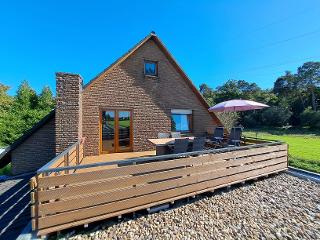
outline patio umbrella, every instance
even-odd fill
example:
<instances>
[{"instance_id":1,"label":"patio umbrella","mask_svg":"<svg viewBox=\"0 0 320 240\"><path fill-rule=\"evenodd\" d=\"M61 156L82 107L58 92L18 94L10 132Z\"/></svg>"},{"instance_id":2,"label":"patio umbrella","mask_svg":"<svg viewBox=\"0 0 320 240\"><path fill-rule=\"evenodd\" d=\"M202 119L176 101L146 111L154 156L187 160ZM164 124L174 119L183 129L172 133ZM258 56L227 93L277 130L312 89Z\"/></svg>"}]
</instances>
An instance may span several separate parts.
<instances>
[{"instance_id":1,"label":"patio umbrella","mask_svg":"<svg viewBox=\"0 0 320 240\"><path fill-rule=\"evenodd\" d=\"M253 101L249 100L235 99L233 100L231 100L219 103L214 106L209 108L208 110L212 112L230 112L245 111L262 109L270 106L268 106L268 105ZM257 139L258 134L256 131L256 137Z\"/></svg>"},{"instance_id":2,"label":"patio umbrella","mask_svg":"<svg viewBox=\"0 0 320 240\"><path fill-rule=\"evenodd\" d=\"M268 106L268 105L253 101L250 100L234 99L235 100L231 100L219 103L208 109L209 111L214 112L227 112L246 111L251 110L262 109L270 106Z\"/></svg>"}]
</instances>

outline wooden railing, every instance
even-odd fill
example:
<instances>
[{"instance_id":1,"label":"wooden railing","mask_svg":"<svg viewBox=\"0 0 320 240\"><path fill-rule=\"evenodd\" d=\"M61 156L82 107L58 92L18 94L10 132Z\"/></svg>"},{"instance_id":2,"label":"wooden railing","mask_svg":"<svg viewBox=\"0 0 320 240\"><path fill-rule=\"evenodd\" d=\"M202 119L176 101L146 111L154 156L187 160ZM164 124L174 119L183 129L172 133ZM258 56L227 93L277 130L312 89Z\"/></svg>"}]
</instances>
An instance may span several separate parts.
<instances>
[{"instance_id":1,"label":"wooden railing","mask_svg":"<svg viewBox=\"0 0 320 240\"><path fill-rule=\"evenodd\" d=\"M63 167L76 166L80 165L84 157L84 142L85 138L83 138L73 144L61 153L59 154L49 162L42 167L37 171L38 173L50 169L54 169ZM69 173L69 169L66 169L64 173L66 174Z\"/></svg>"},{"instance_id":2,"label":"wooden railing","mask_svg":"<svg viewBox=\"0 0 320 240\"><path fill-rule=\"evenodd\" d=\"M84 165L42 169L31 183L33 192L32 213L32 228L40 235L112 217L166 203L232 184L240 182L287 169L287 144L274 142L266 144L257 144L244 147L188 153L178 155L162 156Z\"/></svg>"},{"instance_id":3,"label":"wooden railing","mask_svg":"<svg viewBox=\"0 0 320 240\"><path fill-rule=\"evenodd\" d=\"M58 168L62 167L79 166L84 158L84 138L73 144L42 167L38 170L35 177L31 178L30 182L31 192L31 215L33 219L32 222L32 226L33 230L37 229L37 224L36 226L38 215L38 208L39 204L38 195L39 191L37 182L39 178L44 177L49 175L45 170ZM76 170L71 171L67 169L63 171L64 174L68 174ZM61 174L61 172L55 172L55 175Z\"/></svg>"}]
</instances>

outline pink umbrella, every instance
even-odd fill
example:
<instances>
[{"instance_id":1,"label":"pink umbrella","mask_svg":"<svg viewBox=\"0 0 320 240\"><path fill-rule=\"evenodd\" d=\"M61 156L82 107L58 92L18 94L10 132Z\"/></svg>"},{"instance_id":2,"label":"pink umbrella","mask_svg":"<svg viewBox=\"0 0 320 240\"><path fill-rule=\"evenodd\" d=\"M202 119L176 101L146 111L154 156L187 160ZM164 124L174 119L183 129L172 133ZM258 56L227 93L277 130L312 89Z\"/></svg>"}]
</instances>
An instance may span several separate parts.
<instances>
[{"instance_id":1,"label":"pink umbrella","mask_svg":"<svg viewBox=\"0 0 320 240\"><path fill-rule=\"evenodd\" d=\"M233 100L231 100L219 103L214 106L209 108L209 111L214 112L227 112L244 111L260 109L262 109L270 106L264 104L249 100L235 99Z\"/></svg>"}]
</instances>

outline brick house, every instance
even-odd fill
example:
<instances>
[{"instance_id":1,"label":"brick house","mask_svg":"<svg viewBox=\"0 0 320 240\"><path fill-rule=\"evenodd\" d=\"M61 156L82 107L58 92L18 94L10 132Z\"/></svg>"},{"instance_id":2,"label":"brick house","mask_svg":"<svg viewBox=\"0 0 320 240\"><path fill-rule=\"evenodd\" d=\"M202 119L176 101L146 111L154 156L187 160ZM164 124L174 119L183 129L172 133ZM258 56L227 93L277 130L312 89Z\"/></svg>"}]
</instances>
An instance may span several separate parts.
<instances>
[{"instance_id":1,"label":"brick house","mask_svg":"<svg viewBox=\"0 0 320 240\"><path fill-rule=\"evenodd\" d=\"M80 75L67 73L56 73L56 109L54 110L3 152L0 155L0 165L12 161L13 174L34 171L49 161L56 155L78 140L85 138L85 144L84 155L90 156L108 153L130 151L142 151L151 150L155 147L147 140L151 138L157 138L158 133L169 133L173 131L179 131L183 133L198 136L204 135L207 129L212 126L221 125L219 119L212 113L208 112L209 107L199 92L156 35L151 33L87 84L83 86L83 81Z\"/></svg>"}]
</instances>

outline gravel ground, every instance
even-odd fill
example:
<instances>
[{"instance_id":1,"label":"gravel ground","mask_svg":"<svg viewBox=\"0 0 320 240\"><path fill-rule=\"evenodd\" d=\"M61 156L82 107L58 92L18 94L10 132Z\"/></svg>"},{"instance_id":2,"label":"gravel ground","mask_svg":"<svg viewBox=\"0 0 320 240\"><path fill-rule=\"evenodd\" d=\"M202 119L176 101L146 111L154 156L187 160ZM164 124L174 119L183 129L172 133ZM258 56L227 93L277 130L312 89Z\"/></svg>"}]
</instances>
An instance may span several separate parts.
<instances>
[{"instance_id":1,"label":"gravel ground","mask_svg":"<svg viewBox=\"0 0 320 240\"><path fill-rule=\"evenodd\" d=\"M118 223L107 221L91 231L69 235L69 239L192 239L320 239L320 184L300 179L284 173L254 183L232 189L231 191L200 198L193 202L162 212L141 216L135 219L131 219Z\"/></svg>"}]
</instances>

